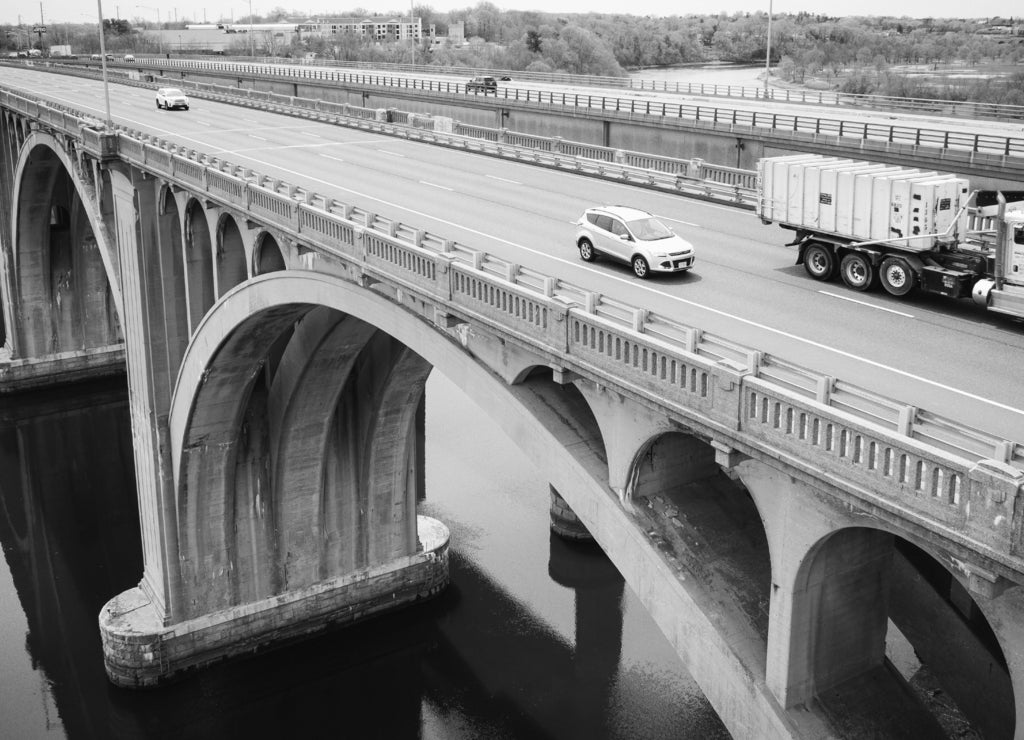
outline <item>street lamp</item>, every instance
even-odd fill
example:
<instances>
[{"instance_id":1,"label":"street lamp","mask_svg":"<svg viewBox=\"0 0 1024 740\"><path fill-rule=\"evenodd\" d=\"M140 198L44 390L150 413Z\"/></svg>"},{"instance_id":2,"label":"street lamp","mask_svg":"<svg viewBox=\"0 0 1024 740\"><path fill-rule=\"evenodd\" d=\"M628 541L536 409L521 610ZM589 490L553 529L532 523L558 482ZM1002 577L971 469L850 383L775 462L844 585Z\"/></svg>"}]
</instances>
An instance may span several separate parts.
<instances>
[{"instance_id":1,"label":"street lamp","mask_svg":"<svg viewBox=\"0 0 1024 740\"><path fill-rule=\"evenodd\" d=\"M135 7L144 9L155 10L157 14L158 26L158 50L162 55L162 31L160 17L160 11L159 7L155 7L142 5L138 5Z\"/></svg>"},{"instance_id":2,"label":"street lamp","mask_svg":"<svg viewBox=\"0 0 1024 740\"><path fill-rule=\"evenodd\" d=\"M104 91L106 119L105 123L107 131L111 132L113 128L110 106L109 88L107 72L107 60L106 58L103 19L101 0L97 0L99 23L100 47L102 78Z\"/></svg>"},{"instance_id":3,"label":"street lamp","mask_svg":"<svg viewBox=\"0 0 1024 740\"><path fill-rule=\"evenodd\" d=\"M250 48L250 56L254 58L254 48L253 25L252 0L249 0L249 26Z\"/></svg>"},{"instance_id":4,"label":"street lamp","mask_svg":"<svg viewBox=\"0 0 1024 740\"><path fill-rule=\"evenodd\" d=\"M768 95L769 75L770 60L771 40L772 10L772 0L769 0L769 9L767 31L766 54L766 62L764 84L764 95L767 100Z\"/></svg>"}]
</instances>

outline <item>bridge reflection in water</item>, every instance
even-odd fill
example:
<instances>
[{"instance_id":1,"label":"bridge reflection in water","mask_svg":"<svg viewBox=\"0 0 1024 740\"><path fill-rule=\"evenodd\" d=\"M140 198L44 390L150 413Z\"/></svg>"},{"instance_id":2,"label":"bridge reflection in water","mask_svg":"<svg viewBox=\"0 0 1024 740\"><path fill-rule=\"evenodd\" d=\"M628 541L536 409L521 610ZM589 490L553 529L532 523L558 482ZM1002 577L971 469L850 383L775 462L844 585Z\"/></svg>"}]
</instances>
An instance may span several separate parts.
<instances>
[{"instance_id":1,"label":"bridge reflection in water","mask_svg":"<svg viewBox=\"0 0 1024 740\"><path fill-rule=\"evenodd\" d=\"M427 391L427 499L420 508L450 524L453 536L452 588L433 602L249 660L221 664L154 693L119 690L105 679L95 617L106 598L134 584L142 568L127 400L121 380L3 400L0 409L0 537L18 599L0 601L0 635L13 637L0 650L0 736L50 737L62 727L66 737L222 737L275 732L306 736L341 731L358 737L673 737L712 738L729 736L666 642L609 561L593 546L568 544L548 532L548 486L501 433L443 378L431 378ZM27 629L27 640L15 631L20 624Z\"/></svg>"}]
</instances>

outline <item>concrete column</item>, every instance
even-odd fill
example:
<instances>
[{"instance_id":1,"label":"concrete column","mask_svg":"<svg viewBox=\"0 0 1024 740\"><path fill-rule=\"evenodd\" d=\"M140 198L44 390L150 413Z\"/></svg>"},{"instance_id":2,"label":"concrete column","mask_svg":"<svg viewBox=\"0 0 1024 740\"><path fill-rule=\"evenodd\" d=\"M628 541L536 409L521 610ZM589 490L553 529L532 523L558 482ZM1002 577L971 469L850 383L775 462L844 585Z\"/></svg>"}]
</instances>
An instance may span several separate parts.
<instances>
[{"instance_id":1,"label":"concrete column","mask_svg":"<svg viewBox=\"0 0 1024 740\"><path fill-rule=\"evenodd\" d=\"M992 692L995 696L987 697L988 691L981 692L979 711L975 712L972 719L986 738L1013 737L1019 739L1024 738L1024 587L1014 585L995 596L987 597L972 593L978 608L982 611L998 641L1006 664L1006 670L1009 674L1012 694L1012 708L999 706L983 706L986 698L996 703L1005 698L1005 691Z\"/></svg>"},{"instance_id":2,"label":"concrete column","mask_svg":"<svg viewBox=\"0 0 1024 740\"><path fill-rule=\"evenodd\" d=\"M666 417L634 402L609 389L588 381L580 381L576 385L588 403L598 423L604 443L608 468L608 483L623 502L628 502L633 494L631 488L635 459L647 443L662 433L676 429L675 425Z\"/></svg>"},{"instance_id":3,"label":"concrete column","mask_svg":"<svg viewBox=\"0 0 1024 740\"><path fill-rule=\"evenodd\" d=\"M152 179L139 181L139 191L124 172L111 170L111 178L117 247L121 266L121 286L124 303L123 323L125 340L144 564L143 578L140 587L163 622L169 618L169 596L174 569L168 569L165 564L177 562L173 486L167 439L167 418L172 380L166 373L166 346L163 328L163 295L161 287L158 249L153 239L153 225L158 217Z\"/></svg>"},{"instance_id":4,"label":"concrete column","mask_svg":"<svg viewBox=\"0 0 1024 740\"><path fill-rule=\"evenodd\" d=\"M893 537L883 530L866 528L831 506L810 487L757 461L746 460L734 468L757 504L765 524L772 560L772 582L766 679L770 689L786 708L809 702L814 696L881 664L884 659Z\"/></svg>"}]
</instances>

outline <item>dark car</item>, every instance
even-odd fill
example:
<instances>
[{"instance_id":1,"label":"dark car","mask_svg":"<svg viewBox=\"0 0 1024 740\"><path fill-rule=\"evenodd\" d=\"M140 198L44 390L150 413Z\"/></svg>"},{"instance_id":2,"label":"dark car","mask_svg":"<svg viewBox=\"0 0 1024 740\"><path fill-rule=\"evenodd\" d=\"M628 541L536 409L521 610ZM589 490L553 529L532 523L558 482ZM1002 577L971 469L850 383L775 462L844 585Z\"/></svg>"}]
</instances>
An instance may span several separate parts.
<instances>
[{"instance_id":1,"label":"dark car","mask_svg":"<svg viewBox=\"0 0 1024 740\"><path fill-rule=\"evenodd\" d=\"M490 76L475 77L466 84L467 92L474 92L481 91L485 93L490 92L496 92L497 88L497 82L495 78Z\"/></svg>"}]
</instances>

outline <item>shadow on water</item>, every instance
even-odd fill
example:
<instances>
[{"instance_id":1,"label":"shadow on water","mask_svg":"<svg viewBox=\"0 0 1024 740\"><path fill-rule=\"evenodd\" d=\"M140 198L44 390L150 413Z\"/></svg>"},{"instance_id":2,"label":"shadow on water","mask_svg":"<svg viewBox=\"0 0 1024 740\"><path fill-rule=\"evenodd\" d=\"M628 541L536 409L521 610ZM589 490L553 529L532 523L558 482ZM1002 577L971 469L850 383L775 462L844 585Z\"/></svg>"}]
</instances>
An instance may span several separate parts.
<instances>
[{"instance_id":1,"label":"shadow on water","mask_svg":"<svg viewBox=\"0 0 1024 740\"><path fill-rule=\"evenodd\" d=\"M123 691L106 682L96 618L104 601L138 582L142 567L128 407L123 381L83 385L59 392L0 399L0 540L27 624L25 665L13 672L0 663L4 680L43 683L59 716L27 728L11 719L18 706L0 706L0 737L54 737L54 726L70 738L217 738L267 735L402 738L631 738L651 720L644 708L658 690L622 670L625 586L617 571L596 547L568 544L552 535L548 544L548 573L531 574L557 590L570 589L575 603L575 644L534 614L516 595L455 546L452 555L452 587L439 598L398 613L252 658L220 664L156 691ZM727 737L710 707L679 708L670 697L656 713L665 718L665 737ZM0 604L0 622L10 619L18 604ZM8 696L31 695L16 688ZM633 712L639 725L626 719Z\"/></svg>"}]
</instances>

